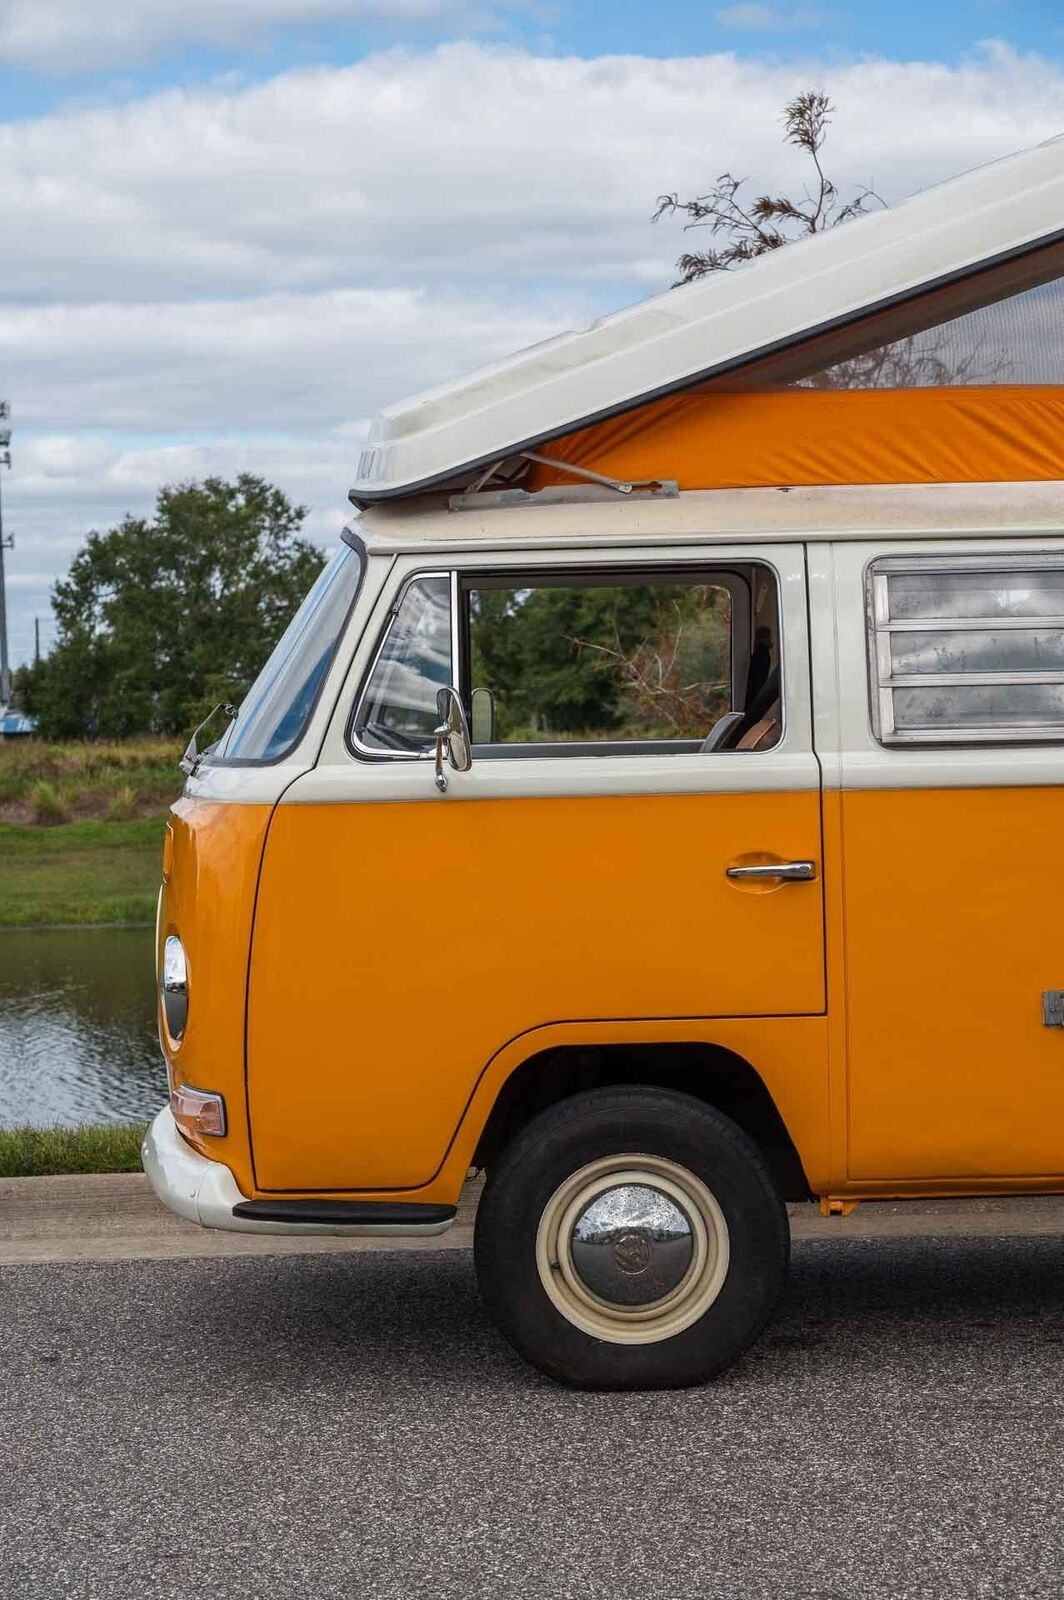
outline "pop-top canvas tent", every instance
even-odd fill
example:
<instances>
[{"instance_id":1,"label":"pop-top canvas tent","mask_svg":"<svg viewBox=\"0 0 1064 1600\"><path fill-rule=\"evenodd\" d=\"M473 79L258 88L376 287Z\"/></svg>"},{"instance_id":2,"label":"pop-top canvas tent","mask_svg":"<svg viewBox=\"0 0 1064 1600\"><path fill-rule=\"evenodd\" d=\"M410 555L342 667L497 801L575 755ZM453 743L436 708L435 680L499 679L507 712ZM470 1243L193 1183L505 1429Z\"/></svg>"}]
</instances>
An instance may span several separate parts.
<instances>
[{"instance_id":1,"label":"pop-top canvas tent","mask_svg":"<svg viewBox=\"0 0 1064 1600\"><path fill-rule=\"evenodd\" d=\"M646 301L384 411L375 418L351 496L361 506L437 488L467 488L495 467L496 479L536 489L567 480L562 468L529 461L526 452L623 480L676 481L681 489L841 484L1064 480L1064 144L1063 137L964 175L904 202Z\"/></svg>"}]
</instances>

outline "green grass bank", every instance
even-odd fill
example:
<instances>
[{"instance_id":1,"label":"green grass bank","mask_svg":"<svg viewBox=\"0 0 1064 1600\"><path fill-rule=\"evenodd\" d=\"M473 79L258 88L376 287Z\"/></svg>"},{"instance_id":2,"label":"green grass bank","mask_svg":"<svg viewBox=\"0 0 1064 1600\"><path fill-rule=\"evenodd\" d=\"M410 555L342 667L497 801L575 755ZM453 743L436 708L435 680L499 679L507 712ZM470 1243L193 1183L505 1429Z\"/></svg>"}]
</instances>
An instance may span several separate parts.
<instances>
[{"instance_id":1,"label":"green grass bank","mask_svg":"<svg viewBox=\"0 0 1064 1600\"><path fill-rule=\"evenodd\" d=\"M56 1127L0 1129L0 1178L79 1174L137 1172L141 1171L140 1146L147 1124L136 1123L116 1125L90 1124L75 1128Z\"/></svg>"},{"instance_id":2,"label":"green grass bank","mask_svg":"<svg viewBox=\"0 0 1064 1600\"><path fill-rule=\"evenodd\" d=\"M0 821L51 827L76 820L128 821L162 814L181 789L182 777L178 765L180 745L167 741L146 738L117 742L75 742L50 744L36 739L0 741Z\"/></svg>"},{"instance_id":3,"label":"green grass bank","mask_svg":"<svg viewBox=\"0 0 1064 1600\"><path fill-rule=\"evenodd\" d=\"M159 884L164 820L157 817L122 822L80 821L46 827L0 822L0 926L15 927L63 924L153 923Z\"/></svg>"},{"instance_id":4,"label":"green grass bank","mask_svg":"<svg viewBox=\"0 0 1064 1600\"><path fill-rule=\"evenodd\" d=\"M0 927L66 924L151 923L155 918L164 814L182 787L178 744L146 738L117 742L75 742L51 744L34 739L0 742Z\"/></svg>"}]
</instances>

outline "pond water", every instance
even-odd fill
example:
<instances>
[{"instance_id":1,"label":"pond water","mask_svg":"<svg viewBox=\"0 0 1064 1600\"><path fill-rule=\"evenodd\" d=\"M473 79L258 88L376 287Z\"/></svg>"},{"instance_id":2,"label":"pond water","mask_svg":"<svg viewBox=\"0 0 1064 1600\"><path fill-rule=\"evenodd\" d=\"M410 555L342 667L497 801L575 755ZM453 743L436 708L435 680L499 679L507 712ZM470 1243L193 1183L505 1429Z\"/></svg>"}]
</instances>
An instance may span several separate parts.
<instances>
[{"instance_id":1,"label":"pond water","mask_svg":"<svg viewBox=\"0 0 1064 1600\"><path fill-rule=\"evenodd\" d=\"M156 1034L152 934L150 929L101 929L7 930L0 932L0 1127L142 1120L152 1117L168 1096L165 1073Z\"/></svg>"}]
</instances>

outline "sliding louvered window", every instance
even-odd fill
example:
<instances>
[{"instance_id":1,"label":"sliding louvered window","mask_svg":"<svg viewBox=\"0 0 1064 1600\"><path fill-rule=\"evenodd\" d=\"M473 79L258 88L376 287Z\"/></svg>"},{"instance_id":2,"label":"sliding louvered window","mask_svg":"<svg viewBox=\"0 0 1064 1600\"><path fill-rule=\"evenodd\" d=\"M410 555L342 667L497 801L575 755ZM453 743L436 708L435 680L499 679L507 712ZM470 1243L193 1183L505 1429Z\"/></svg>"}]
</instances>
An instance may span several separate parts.
<instances>
[{"instance_id":1,"label":"sliding louvered window","mask_svg":"<svg viewBox=\"0 0 1064 1600\"><path fill-rule=\"evenodd\" d=\"M1064 555L937 558L883 558L868 569L873 723L877 737L885 744L934 743L1042 742L1064 739Z\"/></svg>"}]
</instances>

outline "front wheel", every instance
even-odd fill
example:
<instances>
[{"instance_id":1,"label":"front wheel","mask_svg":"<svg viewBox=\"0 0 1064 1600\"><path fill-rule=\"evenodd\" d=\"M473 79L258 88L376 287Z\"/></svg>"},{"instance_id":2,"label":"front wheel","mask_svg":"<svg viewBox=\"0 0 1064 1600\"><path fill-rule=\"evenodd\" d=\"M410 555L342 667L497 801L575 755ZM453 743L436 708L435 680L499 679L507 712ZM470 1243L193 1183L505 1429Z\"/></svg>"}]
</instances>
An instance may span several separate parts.
<instances>
[{"instance_id":1,"label":"front wheel","mask_svg":"<svg viewBox=\"0 0 1064 1600\"><path fill-rule=\"evenodd\" d=\"M574 1096L537 1117L502 1151L481 1199L476 1221L475 1260L482 1297L499 1328L521 1355L550 1376L579 1387L607 1389L687 1386L706 1381L736 1360L767 1323L784 1285L789 1257L789 1228L781 1196L760 1153L747 1135L726 1117L690 1096L649 1086L597 1090Z\"/></svg>"}]
</instances>

